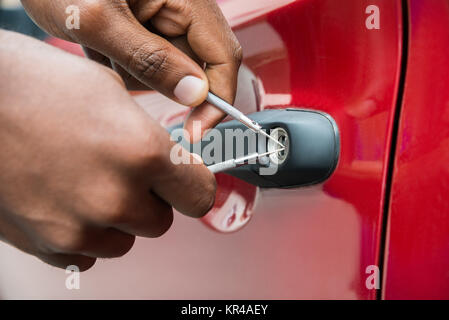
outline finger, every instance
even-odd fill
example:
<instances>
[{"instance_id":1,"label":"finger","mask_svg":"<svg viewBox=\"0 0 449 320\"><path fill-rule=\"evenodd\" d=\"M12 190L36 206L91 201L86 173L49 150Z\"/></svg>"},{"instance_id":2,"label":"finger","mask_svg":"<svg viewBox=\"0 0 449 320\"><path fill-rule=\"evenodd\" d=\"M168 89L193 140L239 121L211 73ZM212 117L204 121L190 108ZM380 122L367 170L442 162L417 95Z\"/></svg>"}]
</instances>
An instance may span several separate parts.
<instances>
[{"instance_id":1,"label":"finger","mask_svg":"<svg viewBox=\"0 0 449 320\"><path fill-rule=\"evenodd\" d=\"M192 12L189 16L191 19L188 24L187 35L188 41L193 51L202 61L206 62L206 73L209 80L211 91L230 103L234 102L237 85L237 78L238 72L242 58L242 50L239 43L218 6L215 0L199 0L192 3Z\"/></svg>"},{"instance_id":2,"label":"finger","mask_svg":"<svg viewBox=\"0 0 449 320\"><path fill-rule=\"evenodd\" d=\"M46 252L50 254L62 254L81 255L96 258L109 258L120 257L126 254L132 247L135 240L134 236L112 228L104 227L100 227L95 224L91 224L81 225L77 223L71 223L72 229L61 228L61 226L55 226L49 225L44 227L40 232L43 235L40 243L41 252Z\"/></svg>"},{"instance_id":3,"label":"finger","mask_svg":"<svg viewBox=\"0 0 449 320\"><path fill-rule=\"evenodd\" d=\"M184 125L184 129L189 133L190 138L190 142L194 143L201 139L201 138L208 129L214 127L226 117L226 115L218 109L212 106L206 102L197 107L192 109L187 119L191 120L186 121ZM188 42L186 36L179 36L170 39L170 42L200 65L205 64L193 51ZM193 135L193 121L200 121L201 125L201 135Z\"/></svg>"},{"instance_id":4,"label":"finger","mask_svg":"<svg viewBox=\"0 0 449 320\"><path fill-rule=\"evenodd\" d=\"M56 267L65 269L71 265L76 265L82 271L88 270L90 268L94 265L96 260L95 258L78 255L68 255L56 253L44 253L44 251L48 252L48 250L38 250L36 247L39 242L31 237L30 234L21 232L15 224L9 224L7 219L6 222L0 225L0 234L5 237L2 240L29 254L33 255L45 262Z\"/></svg>"},{"instance_id":5,"label":"finger","mask_svg":"<svg viewBox=\"0 0 449 320\"><path fill-rule=\"evenodd\" d=\"M242 57L241 47L220 12L217 16L210 17L207 19L192 22L189 32L189 38L197 39L202 37L201 30L206 29L208 25L213 26L208 29L210 33L207 35L210 41L191 41L192 48L198 55L200 59L204 60L207 64L205 72L209 80L210 91L223 99L229 103L233 104L236 96L238 72ZM192 135L192 125L194 121L202 121L202 126L204 130L214 127L226 117L224 113L209 104L205 103L197 109L193 110L185 122L185 129ZM212 50L207 46L211 43L217 43L221 44L218 49ZM216 6L215 3L210 6ZM219 39L226 39L221 41Z\"/></svg>"},{"instance_id":6,"label":"finger","mask_svg":"<svg viewBox=\"0 0 449 320\"><path fill-rule=\"evenodd\" d=\"M190 106L197 106L205 100L208 90L208 80L201 67L181 51L161 37L153 34L144 28L126 8L114 11L114 23L110 24L99 33L84 33L81 40L89 47L94 49L120 65L129 73L143 83L182 104Z\"/></svg>"},{"instance_id":7,"label":"finger","mask_svg":"<svg viewBox=\"0 0 449 320\"><path fill-rule=\"evenodd\" d=\"M131 2L131 8L139 21L144 22L150 18L153 26L161 33L167 36L173 37L186 34L189 46L197 59L206 63L205 72L209 80L210 91L232 104L235 98L238 72L242 57L241 47L215 1L209 0L201 0L189 2L167 0L165 1L157 1L161 7L156 6L154 2L142 1ZM193 121L203 121L202 126L206 130L218 124L225 116L222 112L207 104L195 109L186 120L185 129L192 135ZM157 14L154 13L157 8Z\"/></svg>"},{"instance_id":8,"label":"finger","mask_svg":"<svg viewBox=\"0 0 449 320\"><path fill-rule=\"evenodd\" d=\"M206 214L213 206L215 199L216 183L214 175L210 172L199 157L190 153L179 145L175 145L173 142L168 146L161 148L160 165L156 166L157 170L151 167L147 175L151 176L151 190L162 199L171 205L178 211L186 215L193 217L200 217Z\"/></svg>"},{"instance_id":9,"label":"finger","mask_svg":"<svg viewBox=\"0 0 449 320\"><path fill-rule=\"evenodd\" d=\"M84 47L82 47L86 57L106 67L107 67L111 68L111 63L110 59L98 52L94 50L83 46Z\"/></svg>"},{"instance_id":10,"label":"finger","mask_svg":"<svg viewBox=\"0 0 449 320\"><path fill-rule=\"evenodd\" d=\"M124 232L138 236L153 238L160 237L171 227L173 220L173 212L172 207L155 195L149 192L142 192L138 197L135 193L124 213L116 220L110 221L110 226ZM135 189L142 190L146 190L148 184L144 185L139 183L140 187Z\"/></svg>"},{"instance_id":11,"label":"finger","mask_svg":"<svg viewBox=\"0 0 449 320\"><path fill-rule=\"evenodd\" d=\"M115 258L123 256L130 251L133 246L135 242L135 236L128 234L118 230L111 228L101 230L96 230L95 233L86 239L86 246L80 250L75 251L70 253L75 253L90 257L97 258Z\"/></svg>"},{"instance_id":12,"label":"finger","mask_svg":"<svg viewBox=\"0 0 449 320\"><path fill-rule=\"evenodd\" d=\"M204 69L205 68L204 63L196 54L192 49L188 41L187 34L186 35L187 30L187 26L183 26L180 32L169 32L161 33L158 29L154 27L153 23L161 14L164 10L157 14L150 20L146 22L143 20L138 19L146 29L152 33L162 37L165 39L188 56ZM184 17L182 17L183 20L187 21L191 20Z\"/></svg>"},{"instance_id":13,"label":"finger","mask_svg":"<svg viewBox=\"0 0 449 320\"><path fill-rule=\"evenodd\" d=\"M112 64L112 68L120 75L125 83L128 90L140 91L151 90L153 89L144 84L133 76L117 63L113 61L112 62L107 58L108 63ZM200 67L203 63L195 54L190 47L185 36L178 37L167 39L173 45L184 53L197 63Z\"/></svg>"},{"instance_id":14,"label":"finger","mask_svg":"<svg viewBox=\"0 0 449 320\"><path fill-rule=\"evenodd\" d=\"M220 110L206 102L201 105L197 107L192 109L184 123L184 128L188 133L187 137L189 138L191 143L195 143L199 141L204 135L207 130L214 127L224 119L227 115ZM201 134L194 134L194 123L198 120L201 124Z\"/></svg>"},{"instance_id":15,"label":"finger","mask_svg":"<svg viewBox=\"0 0 449 320\"><path fill-rule=\"evenodd\" d=\"M151 88L140 81L138 80L117 63L113 61L110 63L112 64L112 68L121 76L128 90L139 91L152 90L152 88Z\"/></svg>"},{"instance_id":16,"label":"finger","mask_svg":"<svg viewBox=\"0 0 449 320\"><path fill-rule=\"evenodd\" d=\"M169 42L188 56L204 69L205 67L205 62L199 58L197 54L191 48L186 35L183 35L174 37L166 38Z\"/></svg>"},{"instance_id":17,"label":"finger","mask_svg":"<svg viewBox=\"0 0 449 320\"><path fill-rule=\"evenodd\" d=\"M86 271L91 268L92 268L96 261L96 259L94 258L81 255L57 254L38 254L37 257L44 262L51 265L62 269L66 269L70 266L76 266L80 272Z\"/></svg>"}]
</instances>

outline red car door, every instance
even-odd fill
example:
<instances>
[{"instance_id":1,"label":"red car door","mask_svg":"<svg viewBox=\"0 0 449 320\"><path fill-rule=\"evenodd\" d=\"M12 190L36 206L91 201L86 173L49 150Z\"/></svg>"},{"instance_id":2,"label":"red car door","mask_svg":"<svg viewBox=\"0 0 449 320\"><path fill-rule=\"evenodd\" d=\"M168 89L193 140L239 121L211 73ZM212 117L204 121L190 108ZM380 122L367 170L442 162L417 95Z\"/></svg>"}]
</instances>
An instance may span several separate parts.
<instances>
[{"instance_id":1,"label":"red car door","mask_svg":"<svg viewBox=\"0 0 449 320\"><path fill-rule=\"evenodd\" d=\"M242 66L236 105L247 114L264 110L297 107L326 112L335 119L341 134L341 153L339 163L333 175L323 183L309 187L288 189L261 189L224 174L217 175L218 185L216 205L202 223L177 215L172 229L160 239L139 239L133 251L124 258L100 263L92 270L82 275L83 290L75 293L66 290L60 282L64 274L34 261L11 249L0 247L3 257L0 272L0 291L15 297L56 297L111 298L270 299L275 298L375 299L378 293L374 287L382 253L383 218L392 134L395 120L403 57L403 9L401 0L221 0L220 4L242 45L245 57ZM138 102L167 127L179 123L185 115L186 110L154 92L137 96ZM19 280L14 266L17 261L27 262L29 272L22 273Z\"/></svg>"},{"instance_id":2,"label":"red car door","mask_svg":"<svg viewBox=\"0 0 449 320\"><path fill-rule=\"evenodd\" d=\"M449 91L447 87L449 80L448 66L449 38L449 2L444 0L424 1L408 0L410 23L409 30L407 67L397 140L388 216L388 233L385 251L385 272L383 297L387 299L449 299L449 210L448 206L449 172L448 168L449 154Z\"/></svg>"},{"instance_id":3,"label":"red car door","mask_svg":"<svg viewBox=\"0 0 449 320\"><path fill-rule=\"evenodd\" d=\"M225 231L224 221L229 229L254 215L247 228L228 238L240 237L243 243L235 242L234 255L245 274L225 286L237 293L239 297L282 298L354 298L371 299L377 297L371 281L381 261L382 249L384 202L393 126L396 120L396 108L402 64L403 22L403 9L401 1L334 1L330 0L286 1L245 1L245 5L231 0L222 2L222 6L229 18L244 49L245 55L237 105L248 113L262 110L295 107L307 108L328 112L336 121L341 131L341 155L338 167L333 176L322 185L289 190L259 190L249 193L249 187L235 180L220 177L222 196L232 197L232 190L244 190L238 194L246 200L244 212L236 212L225 214L233 200L220 200L219 205L206 219L217 229ZM379 10L379 30L367 27L373 5ZM236 290L236 283L245 284L245 289ZM230 249L216 248L225 253ZM223 270L225 274L232 276L231 272Z\"/></svg>"}]
</instances>

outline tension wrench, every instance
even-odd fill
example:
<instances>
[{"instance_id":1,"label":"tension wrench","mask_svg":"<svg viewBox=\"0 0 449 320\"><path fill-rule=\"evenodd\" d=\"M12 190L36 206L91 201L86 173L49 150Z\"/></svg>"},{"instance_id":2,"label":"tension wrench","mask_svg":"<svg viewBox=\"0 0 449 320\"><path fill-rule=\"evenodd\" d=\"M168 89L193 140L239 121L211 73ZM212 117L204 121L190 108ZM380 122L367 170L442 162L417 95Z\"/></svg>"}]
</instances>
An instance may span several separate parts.
<instances>
[{"instance_id":1,"label":"tension wrench","mask_svg":"<svg viewBox=\"0 0 449 320\"><path fill-rule=\"evenodd\" d=\"M206 101L208 102L228 115L242 123L247 127L251 129L255 132L261 134L271 140L275 142L284 149L286 147L273 137L267 134L257 122L249 118L244 114L240 111L222 99L215 95L209 92Z\"/></svg>"},{"instance_id":2,"label":"tension wrench","mask_svg":"<svg viewBox=\"0 0 449 320\"><path fill-rule=\"evenodd\" d=\"M232 159L212 165L208 166L207 168L213 173L218 173L244 165L248 162L252 160L257 160L263 157L285 150L285 147L280 149L260 154L258 153L254 153L250 155L244 156L236 159Z\"/></svg>"}]
</instances>

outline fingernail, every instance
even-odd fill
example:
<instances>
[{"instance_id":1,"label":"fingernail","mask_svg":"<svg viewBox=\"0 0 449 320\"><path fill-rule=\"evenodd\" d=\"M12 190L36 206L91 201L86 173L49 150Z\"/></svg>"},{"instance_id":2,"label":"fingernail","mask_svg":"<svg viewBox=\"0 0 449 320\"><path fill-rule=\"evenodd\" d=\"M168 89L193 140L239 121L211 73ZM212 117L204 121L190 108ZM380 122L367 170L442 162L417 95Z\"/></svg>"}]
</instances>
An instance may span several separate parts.
<instances>
[{"instance_id":1,"label":"fingernail","mask_svg":"<svg viewBox=\"0 0 449 320\"><path fill-rule=\"evenodd\" d=\"M193 104L201 99L206 87L206 83L202 79L192 76L186 76L180 80L174 90L174 94L180 103L188 106Z\"/></svg>"}]
</instances>

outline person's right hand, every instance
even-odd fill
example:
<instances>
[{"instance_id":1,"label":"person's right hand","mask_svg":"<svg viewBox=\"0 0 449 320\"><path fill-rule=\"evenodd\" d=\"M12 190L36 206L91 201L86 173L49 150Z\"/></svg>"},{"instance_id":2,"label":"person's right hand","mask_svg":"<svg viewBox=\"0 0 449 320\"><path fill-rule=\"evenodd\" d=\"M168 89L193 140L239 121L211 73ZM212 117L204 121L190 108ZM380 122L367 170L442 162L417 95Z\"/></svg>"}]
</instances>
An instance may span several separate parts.
<instances>
[{"instance_id":1,"label":"person's right hand","mask_svg":"<svg viewBox=\"0 0 449 320\"><path fill-rule=\"evenodd\" d=\"M125 90L119 76L112 71L93 62L67 54L38 41L14 33L0 31L0 172L0 238L54 266L65 268L69 265L77 265L82 271L90 268L99 257L119 257L130 251L136 236L157 237L167 231L173 220L172 207L189 216L200 217L210 209L214 202L215 179L203 164L189 164L174 165L170 160L171 141L167 132L138 106ZM186 157L193 163L192 156L187 153Z\"/></svg>"}]
</instances>

